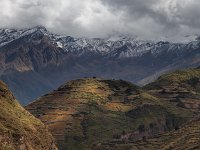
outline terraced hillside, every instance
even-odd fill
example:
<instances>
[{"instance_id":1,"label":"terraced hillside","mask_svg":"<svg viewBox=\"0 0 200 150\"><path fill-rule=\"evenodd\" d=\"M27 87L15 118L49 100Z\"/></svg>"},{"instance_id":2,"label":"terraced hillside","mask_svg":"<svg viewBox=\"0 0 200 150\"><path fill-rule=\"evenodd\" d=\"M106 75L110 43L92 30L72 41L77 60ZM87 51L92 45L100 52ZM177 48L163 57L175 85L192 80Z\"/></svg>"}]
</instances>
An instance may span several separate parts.
<instances>
[{"instance_id":1,"label":"terraced hillside","mask_svg":"<svg viewBox=\"0 0 200 150\"><path fill-rule=\"evenodd\" d=\"M136 142L132 142L124 143L122 140L121 142L117 141L108 142L100 144L99 144L95 147L92 149L99 150L103 150L101 149L108 150L124 150L122 149L131 150L154 150L158 149L163 150L171 150L169 149L178 150L199 150L200 148L200 117L198 117L189 122L181 128L178 130L176 130L163 134L151 139L144 139Z\"/></svg>"},{"instance_id":2,"label":"terraced hillside","mask_svg":"<svg viewBox=\"0 0 200 150\"><path fill-rule=\"evenodd\" d=\"M55 146L52 135L49 133L47 129L41 121L37 119L24 109L19 104L15 99L11 92L9 91L7 86L2 82L0 80L0 150L54 150L58 149Z\"/></svg>"},{"instance_id":3,"label":"terraced hillside","mask_svg":"<svg viewBox=\"0 0 200 150\"><path fill-rule=\"evenodd\" d=\"M143 87L143 90L149 94L154 95L152 96L159 98L163 102L168 102L174 106L178 108L183 108L191 111L198 116L200 112L200 67L195 69L191 69L176 71L172 73L166 74L160 77L154 82L147 85ZM94 149L113 149L117 150L126 149L140 149L144 150L165 149L200 149L200 117L195 118L197 119L192 119L192 121L188 123L181 128L179 127L175 130L171 132L166 132L166 133L155 138L151 139L144 138L143 140L135 141L131 139L124 141L122 139L118 140L106 141L103 143L98 143Z\"/></svg>"},{"instance_id":4,"label":"terraced hillside","mask_svg":"<svg viewBox=\"0 0 200 150\"><path fill-rule=\"evenodd\" d=\"M160 98L160 99L169 101L177 105L177 106L185 108L193 111L199 114L200 110L200 68L195 68L197 69L190 69L178 71L172 73L166 74L160 77L154 82L147 85L143 88L144 90L148 91L148 93Z\"/></svg>"},{"instance_id":5,"label":"terraced hillside","mask_svg":"<svg viewBox=\"0 0 200 150\"><path fill-rule=\"evenodd\" d=\"M145 137L152 137L160 133L178 128L194 115L190 110L179 107L168 101L164 101L143 91L142 89L128 82L120 80L107 80L92 78L85 78L71 81L58 88L58 89L38 99L34 102L25 108L32 113L32 114L44 122L48 127L57 141L60 150L87 149L93 148L96 144L111 140L124 141L133 140L131 141L136 141Z\"/></svg>"}]
</instances>

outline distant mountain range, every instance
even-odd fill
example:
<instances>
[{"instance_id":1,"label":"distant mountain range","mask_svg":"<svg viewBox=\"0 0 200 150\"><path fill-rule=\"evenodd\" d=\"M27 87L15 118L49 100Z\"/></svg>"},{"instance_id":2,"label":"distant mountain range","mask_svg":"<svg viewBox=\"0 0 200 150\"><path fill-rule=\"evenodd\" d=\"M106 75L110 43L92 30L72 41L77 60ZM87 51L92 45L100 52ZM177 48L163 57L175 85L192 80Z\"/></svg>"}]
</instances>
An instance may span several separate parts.
<instances>
[{"instance_id":1,"label":"distant mountain range","mask_svg":"<svg viewBox=\"0 0 200 150\"><path fill-rule=\"evenodd\" d=\"M200 65L200 40L197 38L196 40L185 43L175 43L163 41L146 41L135 38L125 36L121 36L116 38L108 38L104 39L96 38L76 38L69 36L62 36L51 33L41 26L28 29L0 29L0 79L7 83L11 90L18 99L20 99L22 104L26 104L30 102L34 99L54 89L64 82L75 78L97 76L97 77L123 79L142 85L150 82L162 74L168 72L178 69L190 67L196 67Z\"/></svg>"}]
</instances>

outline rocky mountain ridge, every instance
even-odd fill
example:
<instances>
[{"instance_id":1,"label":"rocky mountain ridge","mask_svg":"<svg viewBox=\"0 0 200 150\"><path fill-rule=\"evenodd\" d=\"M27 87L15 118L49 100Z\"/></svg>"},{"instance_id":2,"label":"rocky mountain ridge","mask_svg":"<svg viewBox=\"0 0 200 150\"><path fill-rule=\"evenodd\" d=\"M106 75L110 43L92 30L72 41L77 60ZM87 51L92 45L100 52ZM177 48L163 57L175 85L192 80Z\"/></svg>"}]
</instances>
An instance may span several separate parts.
<instances>
[{"instance_id":1,"label":"rocky mountain ridge","mask_svg":"<svg viewBox=\"0 0 200 150\"><path fill-rule=\"evenodd\" d=\"M189 41L186 43L174 43L163 41L140 40L136 38L127 36L120 36L117 38L104 38L106 39L100 38L77 38L69 36L59 35L51 33L43 26L37 26L33 28L21 29L0 29L0 48L12 42L13 41L32 34L31 38L38 38L38 36L43 35L48 36L51 40L58 47L62 49L66 52L75 54L79 56L88 54L92 53L110 57L117 57L121 58L134 57L138 57L150 52L152 54L157 55L165 49L169 52L171 51L175 51L178 53L187 48L196 49L199 45L199 41L197 37L195 41Z\"/></svg>"}]
</instances>

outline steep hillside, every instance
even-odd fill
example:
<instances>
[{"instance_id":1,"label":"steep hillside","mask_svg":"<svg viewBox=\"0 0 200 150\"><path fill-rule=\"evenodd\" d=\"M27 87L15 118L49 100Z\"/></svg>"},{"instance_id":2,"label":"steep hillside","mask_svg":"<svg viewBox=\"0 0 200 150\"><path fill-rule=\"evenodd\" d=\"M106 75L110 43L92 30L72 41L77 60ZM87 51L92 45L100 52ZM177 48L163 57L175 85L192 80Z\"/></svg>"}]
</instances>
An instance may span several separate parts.
<instances>
[{"instance_id":1,"label":"steep hillside","mask_svg":"<svg viewBox=\"0 0 200 150\"><path fill-rule=\"evenodd\" d=\"M163 134L151 139L144 139L136 142L132 142L130 141L126 143L122 141L121 142L117 141L118 142L114 141L105 143L98 144L97 146L93 147L93 149L98 150L103 150L101 149L108 150L124 150L122 149L131 150L153 150L157 149L164 150L171 150L169 149L178 150L196 150L200 149L200 119L199 117L191 121L179 129Z\"/></svg>"},{"instance_id":2,"label":"steep hillside","mask_svg":"<svg viewBox=\"0 0 200 150\"><path fill-rule=\"evenodd\" d=\"M49 133L47 129L40 120L37 119L28 112L18 104L14 97L8 89L8 88L4 83L0 81L0 150L54 150L58 149L55 146L52 135Z\"/></svg>"},{"instance_id":3,"label":"steep hillside","mask_svg":"<svg viewBox=\"0 0 200 150\"><path fill-rule=\"evenodd\" d=\"M193 113L188 110L182 108L178 108L174 105L167 101L163 101L143 91L138 87L128 82L121 80L107 80L92 78L85 78L68 82L54 91L38 99L31 104L30 104L25 108L35 116L44 122L48 127L57 141L60 150L88 149L99 143L108 140L123 140L130 139L134 141L146 137L152 137L160 133L176 129L193 116Z\"/></svg>"},{"instance_id":4,"label":"steep hillside","mask_svg":"<svg viewBox=\"0 0 200 150\"><path fill-rule=\"evenodd\" d=\"M20 100L21 104L27 104L38 97L55 89L65 81L69 81L73 79L86 77L97 76L101 78L112 79L123 79L135 83L139 83L143 85L150 82L161 74L180 68L196 67L200 65L200 57L199 53L200 43L199 39L186 43L174 43L159 41L146 41L137 39L132 37L122 36L116 39L108 38L103 39L99 38L77 38L69 36L63 36L50 33L44 27L38 26L30 29L0 29L0 79L4 81L8 85L15 96Z\"/></svg>"}]
</instances>

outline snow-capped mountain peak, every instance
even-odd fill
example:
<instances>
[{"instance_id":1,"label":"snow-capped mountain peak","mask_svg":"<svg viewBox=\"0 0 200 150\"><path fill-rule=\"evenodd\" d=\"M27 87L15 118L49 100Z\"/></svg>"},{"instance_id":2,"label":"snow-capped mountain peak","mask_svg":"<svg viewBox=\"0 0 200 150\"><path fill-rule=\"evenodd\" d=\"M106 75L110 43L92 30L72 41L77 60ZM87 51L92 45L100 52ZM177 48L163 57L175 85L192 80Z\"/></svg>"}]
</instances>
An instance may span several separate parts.
<instances>
[{"instance_id":1,"label":"snow-capped mountain peak","mask_svg":"<svg viewBox=\"0 0 200 150\"><path fill-rule=\"evenodd\" d=\"M48 35L48 32L46 28L42 26L35 26L37 27L22 29L18 29L20 30L14 29L0 29L0 47L1 47L13 41L22 37L27 36L33 34L37 32L46 35L44 34Z\"/></svg>"},{"instance_id":2,"label":"snow-capped mountain peak","mask_svg":"<svg viewBox=\"0 0 200 150\"><path fill-rule=\"evenodd\" d=\"M63 49L67 53L72 53L77 56L88 55L97 55L122 58L125 57L138 57L144 54L149 53L156 56L163 51L168 51L166 52L175 51L177 53L181 52L184 47L188 46L194 49L198 47L199 43L200 43L198 39L194 40L190 40L189 42L185 43L173 43L161 41L142 40L135 36L125 36L121 35L117 36L111 36L107 38L77 38L69 36L63 36L55 34L48 32L46 28L42 26L35 26L37 27L22 29L0 29L0 47L1 47L17 39L27 36L28 40L33 39L31 40L36 40L46 35L51 41L53 43L59 48Z\"/></svg>"}]
</instances>

